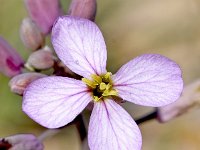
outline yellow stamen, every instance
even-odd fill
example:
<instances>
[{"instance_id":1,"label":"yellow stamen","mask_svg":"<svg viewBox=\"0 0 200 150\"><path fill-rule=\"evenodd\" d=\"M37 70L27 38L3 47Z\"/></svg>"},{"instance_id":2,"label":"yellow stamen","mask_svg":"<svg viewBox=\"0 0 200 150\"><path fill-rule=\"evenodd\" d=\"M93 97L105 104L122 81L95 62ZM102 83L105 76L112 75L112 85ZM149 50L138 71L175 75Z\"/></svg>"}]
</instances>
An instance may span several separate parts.
<instances>
[{"instance_id":1,"label":"yellow stamen","mask_svg":"<svg viewBox=\"0 0 200 150\"><path fill-rule=\"evenodd\" d=\"M95 102L98 102L100 99L98 96L93 96Z\"/></svg>"},{"instance_id":2,"label":"yellow stamen","mask_svg":"<svg viewBox=\"0 0 200 150\"><path fill-rule=\"evenodd\" d=\"M109 82L106 86L106 90L110 90L112 87L112 86Z\"/></svg>"},{"instance_id":3,"label":"yellow stamen","mask_svg":"<svg viewBox=\"0 0 200 150\"><path fill-rule=\"evenodd\" d=\"M111 81L111 77L112 73L111 72L107 72L103 77L104 82L110 82Z\"/></svg>"},{"instance_id":4,"label":"yellow stamen","mask_svg":"<svg viewBox=\"0 0 200 150\"><path fill-rule=\"evenodd\" d=\"M103 96L117 96L117 91L115 90L109 90L111 91L105 90L102 95Z\"/></svg>"},{"instance_id":5,"label":"yellow stamen","mask_svg":"<svg viewBox=\"0 0 200 150\"><path fill-rule=\"evenodd\" d=\"M82 78L82 80L88 87L92 89L93 95L93 99L96 103L97 102L104 99L104 97L115 96L117 96L117 91L113 89L112 88L111 74L112 75L110 72L108 72L105 74L100 76L96 75L91 75L92 81L86 78Z\"/></svg>"},{"instance_id":6,"label":"yellow stamen","mask_svg":"<svg viewBox=\"0 0 200 150\"><path fill-rule=\"evenodd\" d=\"M105 90L107 86L103 81L102 84L101 82L99 87L101 91Z\"/></svg>"},{"instance_id":7,"label":"yellow stamen","mask_svg":"<svg viewBox=\"0 0 200 150\"><path fill-rule=\"evenodd\" d=\"M85 84L94 89L96 88L96 84L92 81L90 81L90 80L86 78L82 78L82 80Z\"/></svg>"},{"instance_id":8,"label":"yellow stamen","mask_svg":"<svg viewBox=\"0 0 200 150\"><path fill-rule=\"evenodd\" d=\"M93 74L92 76L91 74L92 79L99 84L102 82L102 78L99 76Z\"/></svg>"}]
</instances>

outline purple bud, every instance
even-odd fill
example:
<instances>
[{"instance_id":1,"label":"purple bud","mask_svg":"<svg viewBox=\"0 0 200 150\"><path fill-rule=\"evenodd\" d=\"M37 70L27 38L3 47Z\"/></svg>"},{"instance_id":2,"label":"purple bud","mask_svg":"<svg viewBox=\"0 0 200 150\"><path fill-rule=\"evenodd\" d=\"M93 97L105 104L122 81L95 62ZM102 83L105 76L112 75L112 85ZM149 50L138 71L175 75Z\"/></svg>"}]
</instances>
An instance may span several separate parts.
<instances>
[{"instance_id":1,"label":"purple bud","mask_svg":"<svg viewBox=\"0 0 200 150\"><path fill-rule=\"evenodd\" d=\"M43 144L33 135L31 134L15 134L17 135L13 135L5 138L0 138L0 149L3 150L43 150L44 148Z\"/></svg>"},{"instance_id":2,"label":"purple bud","mask_svg":"<svg viewBox=\"0 0 200 150\"><path fill-rule=\"evenodd\" d=\"M44 34L48 34L50 32L54 22L56 19L61 13L60 4L59 5L59 0L25 0L25 3L28 10L29 14L33 21L35 21L38 26Z\"/></svg>"},{"instance_id":3,"label":"purple bud","mask_svg":"<svg viewBox=\"0 0 200 150\"><path fill-rule=\"evenodd\" d=\"M22 41L26 47L32 49L32 50L36 50L40 48L44 45L45 40L44 36L35 23L29 18L25 18L22 22L20 29L20 36Z\"/></svg>"},{"instance_id":4,"label":"purple bud","mask_svg":"<svg viewBox=\"0 0 200 150\"><path fill-rule=\"evenodd\" d=\"M1 36L0 38L0 59L1 57L0 62L0 72L1 72L7 76L12 77L20 73L21 71L21 69L23 65L23 61L19 54L17 53L15 49L10 46L7 41L5 41Z\"/></svg>"},{"instance_id":5,"label":"purple bud","mask_svg":"<svg viewBox=\"0 0 200 150\"><path fill-rule=\"evenodd\" d=\"M39 73L23 73L25 74L20 74L14 77L10 80L9 85L11 89L12 92L17 94L19 95L23 95L23 93L26 87L32 82L37 79L44 77L48 76L47 75Z\"/></svg>"},{"instance_id":6,"label":"purple bud","mask_svg":"<svg viewBox=\"0 0 200 150\"><path fill-rule=\"evenodd\" d=\"M29 57L26 64L24 65L28 68L32 68L40 70L48 69L52 67L54 64L54 57L52 52L48 47L44 47L43 49L33 52Z\"/></svg>"},{"instance_id":7,"label":"purple bud","mask_svg":"<svg viewBox=\"0 0 200 150\"><path fill-rule=\"evenodd\" d=\"M94 21L95 19L96 11L97 3L96 5L96 0L72 0L72 1L69 8L68 14L72 16L75 16L88 19Z\"/></svg>"}]
</instances>

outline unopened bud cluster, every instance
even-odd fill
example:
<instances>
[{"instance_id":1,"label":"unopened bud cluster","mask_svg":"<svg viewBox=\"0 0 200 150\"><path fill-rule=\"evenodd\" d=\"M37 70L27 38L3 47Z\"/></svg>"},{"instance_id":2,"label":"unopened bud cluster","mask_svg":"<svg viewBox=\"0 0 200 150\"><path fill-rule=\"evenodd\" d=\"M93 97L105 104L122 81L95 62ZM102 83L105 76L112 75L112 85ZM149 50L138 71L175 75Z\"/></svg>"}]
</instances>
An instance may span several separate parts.
<instances>
[{"instance_id":1,"label":"unopened bud cluster","mask_svg":"<svg viewBox=\"0 0 200 150\"><path fill-rule=\"evenodd\" d=\"M10 57L7 59L7 63L10 68L15 69L16 67L16 72L10 73L7 68L1 68L7 71L7 75L11 76L15 76L9 83L11 91L19 95L23 95L23 92L28 85L35 80L42 77L47 76L41 73L34 73L34 71L40 71L49 69L53 68L53 74L56 75L69 76L73 76L76 78L78 77L68 69L65 65L63 66L62 64L54 54L53 50L45 44L45 39L51 31L53 24L58 17L63 14L62 10L60 6L60 0L52 0L50 3L49 0L25 0L25 5L28 11L30 18L23 18L20 29L20 36L23 43L26 48L31 50L31 53L24 64L23 62L18 55L19 54L14 54L14 49L12 51L14 58ZM94 21L96 13L96 0L72 0L68 11L68 15L85 18ZM22 66L27 70L32 72L20 74L22 69L21 66Z\"/></svg>"},{"instance_id":2,"label":"unopened bud cluster","mask_svg":"<svg viewBox=\"0 0 200 150\"><path fill-rule=\"evenodd\" d=\"M51 2L48 0L24 0L30 18L23 18L19 31L22 42L26 48L31 50L31 53L27 59L27 60L24 64L24 61L14 48L4 39L0 36L0 72L9 77L14 77L9 83L10 88L11 86L11 91L19 95L23 95L24 89L33 81L39 78L47 76L41 73L34 73L34 71L40 71L49 69L53 68L53 74L56 75L68 76L77 78L81 78L73 73L64 65L62 63L54 54L53 49L49 47L45 44L45 39L51 31L53 25L56 19L61 15L63 15L63 12L60 6L60 0L52 0ZM96 0L72 0L67 14L73 16L84 18L94 21L96 13Z\"/></svg>"}]
</instances>

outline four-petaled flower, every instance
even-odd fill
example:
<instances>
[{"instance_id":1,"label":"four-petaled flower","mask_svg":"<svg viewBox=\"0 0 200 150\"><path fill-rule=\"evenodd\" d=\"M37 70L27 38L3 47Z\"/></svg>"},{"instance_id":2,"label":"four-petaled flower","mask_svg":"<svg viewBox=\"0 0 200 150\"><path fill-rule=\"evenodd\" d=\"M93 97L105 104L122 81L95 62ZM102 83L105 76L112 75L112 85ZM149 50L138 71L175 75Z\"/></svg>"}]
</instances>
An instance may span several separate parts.
<instances>
[{"instance_id":1,"label":"four-petaled flower","mask_svg":"<svg viewBox=\"0 0 200 150\"><path fill-rule=\"evenodd\" d=\"M48 128L58 128L69 123L93 100L94 106L91 116L89 126L88 141L90 149L95 150L137 150L141 149L142 142L140 130L137 125L128 113L117 103L113 97L120 97L125 100L140 105L157 107L169 104L179 98L183 87L183 83L179 66L168 58L155 54L148 54L137 57L121 67L117 73L113 75L106 71L106 63L107 55L105 43L102 34L94 22L84 19L65 16L59 18L54 25L52 32L52 42L55 50L58 56L63 62L68 67L77 74L83 77L82 81L66 77L60 77L56 76L50 77L45 77L37 80L30 84L24 93L23 104L23 110L27 115L40 124Z\"/></svg>"}]
</instances>

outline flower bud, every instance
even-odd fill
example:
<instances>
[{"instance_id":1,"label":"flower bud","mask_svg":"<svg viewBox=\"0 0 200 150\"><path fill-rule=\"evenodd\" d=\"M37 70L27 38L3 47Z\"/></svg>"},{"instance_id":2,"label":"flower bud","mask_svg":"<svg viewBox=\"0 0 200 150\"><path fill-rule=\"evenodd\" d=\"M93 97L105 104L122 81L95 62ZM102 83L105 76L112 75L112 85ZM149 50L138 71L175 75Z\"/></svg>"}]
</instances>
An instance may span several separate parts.
<instances>
[{"instance_id":1,"label":"flower bud","mask_svg":"<svg viewBox=\"0 0 200 150\"><path fill-rule=\"evenodd\" d=\"M72 0L72 1L69 8L68 15L75 16L88 19L94 21L95 19L96 11L97 3L96 5L96 0Z\"/></svg>"},{"instance_id":2,"label":"flower bud","mask_svg":"<svg viewBox=\"0 0 200 150\"><path fill-rule=\"evenodd\" d=\"M17 94L19 95L23 95L23 93L26 87L32 82L37 79L44 77L48 76L47 75L39 73L22 73L24 74L20 74L14 77L10 80L9 85L11 89L12 92Z\"/></svg>"},{"instance_id":3,"label":"flower bud","mask_svg":"<svg viewBox=\"0 0 200 150\"><path fill-rule=\"evenodd\" d=\"M54 22L59 15L61 14L61 10L59 5L59 0L25 0L25 3L28 10L29 14L32 19L37 25L44 34L48 34L50 32Z\"/></svg>"},{"instance_id":4,"label":"flower bud","mask_svg":"<svg viewBox=\"0 0 200 150\"><path fill-rule=\"evenodd\" d=\"M44 148L43 144L33 135L31 134L15 134L17 135L13 135L5 138L0 138L0 149L3 150L43 150Z\"/></svg>"},{"instance_id":5,"label":"flower bud","mask_svg":"<svg viewBox=\"0 0 200 150\"><path fill-rule=\"evenodd\" d=\"M1 72L7 76L10 77L12 77L20 73L21 71L21 69L23 65L23 61L19 54L17 53L15 49L10 46L1 36L0 38L0 72Z\"/></svg>"},{"instance_id":6,"label":"flower bud","mask_svg":"<svg viewBox=\"0 0 200 150\"><path fill-rule=\"evenodd\" d=\"M187 112L192 108L194 108L196 106L200 105L200 80L198 80L194 82L185 87L181 96L178 100L171 104L163 107L159 107L158 110L158 120L161 122L166 122L171 120L178 116L179 116Z\"/></svg>"},{"instance_id":7,"label":"flower bud","mask_svg":"<svg viewBox=\"0 0 200 150\"><path fill-rule=\"evenodd\" d=\"M65 74L70 77L74 77L75 75L75 73L70 70L65 64L62 63L64 62L59 61L57 65L58 65L57 68L58 66L58 70L63 72L64 73L62 74L63 73L59 74L55 74L59 76L59 75L63 76L61 75L65 76L63 74Z\"/></svg>"},{"instance_id":8,"label":"flower bud","mask_svg":"<svg viewBox=\"0 0 200 150\"><path fill-rule=\"evenodd\" d=\"M30 55L25 66L29 68L33 68L35 69L42 70L51 68L54 64L54 57L52 51L48 50L46 46L45 48L42 49L34 52Z\"/></svg>"},{"instance_id":9,"label":"flower bud","mask_svg":"<svg viewBox=\"0 0 200 150\"><path fill-rule=\"evenodd\" d=\"M29 18L25 18L22 22L20 29L20 36L22 41L26 47L32 49L32 50L36 50L40 48L44 45L45 40L44 36L39 29L35 23Z\"/></svg>"}]
</instances>

